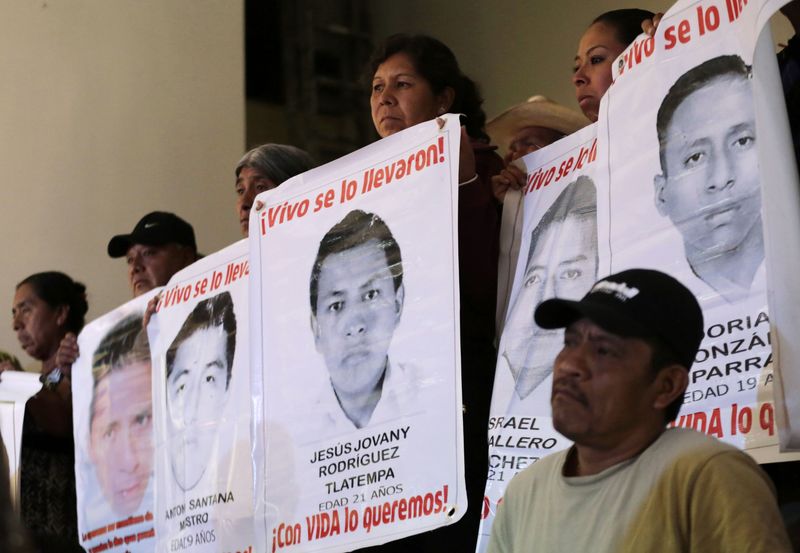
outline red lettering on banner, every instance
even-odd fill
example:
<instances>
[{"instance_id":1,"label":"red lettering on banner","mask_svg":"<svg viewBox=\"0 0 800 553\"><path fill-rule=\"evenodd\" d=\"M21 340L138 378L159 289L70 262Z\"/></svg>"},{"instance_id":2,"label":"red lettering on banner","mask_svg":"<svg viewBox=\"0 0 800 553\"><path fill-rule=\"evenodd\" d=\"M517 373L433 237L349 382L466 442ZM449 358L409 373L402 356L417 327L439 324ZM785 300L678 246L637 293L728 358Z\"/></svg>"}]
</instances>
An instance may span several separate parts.
<instances>
[{"instance_id":1,"label":"red lettering on banner","mask_svg":"<svg viewBox=\"0 0 800 553\"><path fill-rule=\"evenodd\" d=\"M266 218L269 228L282 223L290 221L296 218L301 218L307 213L310 204L308 199L304 199L297 202L289 203L288 201L276 206L270 206L266 212ZM265 213L262 211L262 220L264 219Z\"/></svg>"},{"instance_id":2,"label":"red lettering on banner","mask_svg":"<svg viewBox=\"0 0 800 553\"><path fill-rule=\"evenodd\" d=\"M748 0L726 0L726 7L728 19L729 22L733 22L737 20L741 15L741 14L748 3Z\"/></svg>"},{"instance_id":3,"label":"red lettering on banner","mask_svg":"<svg viewBox=\"0 0 800 553\"><path fill-rule=\"evenodd\" d=\"M547 166L541 167L527 176L527 183L523 191L524 195L552 184L555 183L590 164L596 160L597 152L597 141L595 138L589 146L581 146L577 155L571 155L551 166Z\"/></svg>"},{"instance_id":4,"label":"red lettering on banner","mask_svg":"<svg viewBox=\"0 0 800 553\"><path fill-rule=\"evenodd\" d=\"M720 408L715 408L709 413L701 411L693 413L681 415L677 420L670 424L670 427L679 426L677 427L691 428L697 431L712 435L720 439L724 438L724 433Z\"/></svg>"},{"instance_id":5,"label":"red lettering on banner","mask_svg":"<svg viewBox=\"0 0 800 553\"><path fill-rule=\"evenodd\" d=\"M664 32L664 36L666 41L665 50L669 50L676 46L678 43L685 44L689 42L691 38L690 31L691 31L690 22L684 19L676 25L668 26Z\"/></svg>"},{"instance_id":6,"label":"red lettering on banner","mask_svg":"<svg viewBox=\"0 0 800 553\"><path fill-rule=\"evenodd\" d=\"M310 541L340 534L340 526L338 510L332 510L334 511L318 513L306 518L307 539Z\"/></svg>"},{"instance_id":7,"label":"red lettering on banner","mask_svg":"<svg viewBox=\"0 0 800 553\"><path fill-rule=\"evenodd\" d=\"M309 199L302 199L270 206L260 212L260 235L264 237L271 228L306 216L310 212L317 213L330 208L337 204L343 204L354 199L359 195L363 195L386 187L401 180L435 165L445 163L447 159L444 136L438 136L433 143L422 146L411 153L387 163L367 169L361 177L360 183L354 179L343 179L339 185L331 185L314 195L313 208Z\"/></svg>"},{"instance_id":8,"label":"red lettering on banner","mask_svg":"<svg viewBox=\"0 0 800 553\"><path fill-rule=\"evenodd\" d=\"M324 208L331 208L334 204L335 196L335 192L333 189L329 189L326 191L321 193L316 197L315 201L314 214ZM343 188L345 182L343 180Z\"/></svg>"},{"instance_id":9,"label":"red lettering on banner","mask_svg":"<svg viewBox=\"0 0 800 553\"><path fill-rule=\"evenodd\" d=\"M443 513L448 508L448 486L444 485L441 489L409 497L405 497L363 507L363 512L346 506L342 509L332 509L305 517L305 537L308 542L320 540L363 529L367 534L381 526L388 526L398 522ZM302 524L282 522L272 529L272 553L289 546L301 543L303 538Z\"/></svg>"},{"instance_id":10,"label":"red lettering on banner","mask_svg":"<svg viewBox=\"0 0 800 553\"><path fill-rule=\"evenodd\" d=\"M725 12L727 17L724 21L719 8L711 3L693 5L693 13L688 8L663 20L658 29L663 39L663 50L668 51L689 43L696 37L702 37L719 29L723 22L734 23L739 19L748 4L748 0L725 0ZM652 36L633 43L622 55L622 59L618 61L619 76L632 69L650 57L656 48ZM678 20L679 15L685 16Z\"/></svg>"},{"instance_id":11,"label":"red lettering on banner","mask_svg":"<svg viewBox=\"0 0 800 553\"><path fill-rule=\"evenodd\" d=\"M712 5L704 11L703 6L699 5L696 10L699 32L700 36L704 35L708 30L708 32L716 30L720 23L719 11L716 7Z\"/></svg>"},{"instance_id":12,"label":"red lettering on banner","mask_svg":"<svg viewBox=\"0 0 800 553\"><path fill-rule=\"evenodd\" d=\"M774 419L774 408L772 403L767 402L767 403L762 404L759 410L759 421L761 429L767 431L771 437L775 432Z\"/></svg>"},{"instance_id":13,"label":"red lettering on banner","mask_svg":"<svg viewBox=\"0 0 800 553\"><path fill-rule=\"evenodd\" d=\"M651 57L655 50L655 42L654 37L649 37L643 40L634 42L629 49L624 52L622 62L619 67L619 75L623 74L626 69L630 69L642 63L645 59Z\"/></svg>"},{"instance_id":14,"label":"red lettering on banner","mask_svg":"<svg viewBox=\"0 0 800 553\"><path fill-rule=\"evenodd\" d=\"M282 523L275 528L273 528L272 549L273 553L279 549L292 545L301 543L301 525L297 523L290 525Z\"/></svg>"},{"instance_id":15,"label":"red lettering on banner","mask_svg":"<svg viewBox=\"0 0 800 553\"><path fill-rule=\"evenodd\" d=\"M249 276L249 259L229 263L222 272L213 269L210 276L206 274L192 283L186 284L177 284L162 292L156 311L168 308L208 294L217 290L223 285L228 286L240 279Z\"/></svg>"}]
</instances>

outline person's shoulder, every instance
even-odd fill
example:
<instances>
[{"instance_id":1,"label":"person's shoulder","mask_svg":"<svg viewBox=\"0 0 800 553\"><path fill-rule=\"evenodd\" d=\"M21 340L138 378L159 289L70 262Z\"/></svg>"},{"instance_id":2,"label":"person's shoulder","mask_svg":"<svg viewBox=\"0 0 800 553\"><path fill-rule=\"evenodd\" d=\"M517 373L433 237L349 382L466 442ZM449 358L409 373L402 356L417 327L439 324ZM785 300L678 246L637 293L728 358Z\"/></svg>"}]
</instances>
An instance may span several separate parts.
<instances>
[{"instance_id":1,"label":"person's shoulder","mask_svg":"<svg viewBox=\"0 0 800 553\"><path fill-rule=\"evenodd\" d=\"M671 428L666 431L652 447L650 453L650 458L659 458L675 471L686 473L694 473L705 470L709 465L734 464L758 469L756 463L746 454L740 450L715 438L694 430L682 428Z\"/></svg>"},{"instance_id":2,"label":"person's shoulder","mask_svg":"<svg viewBox=\"0 0 800 553\"><path fill-rule=\"evenodd\" d=\"M668 452L675 456L712 456L726 452L740 452L736 448L713 437L695 430L684 428L674 427L666 430L651 447L651 454L660 455Z\"/></svg>"},{"instance_id":3,"label":"person's shoulder","mask_svg":"<svg viewBox=\"0 0 800 553\"><path fill-rule=\"evenodd\" d=\"M710 453L728 451L739 451L734 447L706 434L687 428L674 427L666 430L654 445L671 450L678 448L681 450L693 451L698 450L707 451Z\"/></svg>"}]
</instances>

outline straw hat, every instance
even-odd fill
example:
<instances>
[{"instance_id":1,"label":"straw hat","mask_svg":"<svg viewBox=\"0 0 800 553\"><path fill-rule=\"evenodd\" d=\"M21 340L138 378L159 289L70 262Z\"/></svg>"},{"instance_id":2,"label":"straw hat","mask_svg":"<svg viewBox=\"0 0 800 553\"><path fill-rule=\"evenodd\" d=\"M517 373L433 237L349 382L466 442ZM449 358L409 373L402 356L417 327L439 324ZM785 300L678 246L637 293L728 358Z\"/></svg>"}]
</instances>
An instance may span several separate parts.
<instances>
[{"instance_id":1,"label":"straw hat","mask_svg":"<svg viewBox=\"0 0 800 553\"><path fill-rule=\"evenodd\" d=\"M486 130L494 142L504 148L508 148L513 137L521 130L527 127L536 126L552 129L568 135L590 124L589 120L580 112L572 110L554 102L541 95L536 95L531 97L525 102L513 106L489 121L486 126Z\"/></svg>"}]
</instances>

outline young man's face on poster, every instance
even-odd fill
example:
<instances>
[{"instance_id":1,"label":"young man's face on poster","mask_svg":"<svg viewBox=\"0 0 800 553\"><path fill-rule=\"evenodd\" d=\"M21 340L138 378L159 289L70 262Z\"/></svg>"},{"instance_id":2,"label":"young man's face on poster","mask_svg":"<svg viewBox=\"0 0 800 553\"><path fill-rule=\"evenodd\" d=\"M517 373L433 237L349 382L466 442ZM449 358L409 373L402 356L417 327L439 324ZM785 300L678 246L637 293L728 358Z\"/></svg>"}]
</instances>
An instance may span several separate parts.
<instances>
[{"instance_id":1,"label":"young man's face on poster","mask_svg":"<svg viewBox=\"0 0 800 553\"><path fill-rule=\"evenodd\" d=\"M150 362L134 361L129 364L114 368L98 382L95 388L90 427L90 457L94 465L101 490L115 515L119 517L126 517L135 513L147 489L152 471L153 450L152 431L151 368Z\"/></svg>"},{"instance_id":2,"label":"young man's face on poster","mask_svg":"<svg viewBox=\"0 0 800 553\"><path fill-rule=\"evenodd\" d=\"M752 233L761 233L761 203L755 131L755 120L751 84L744 77L723 75L714 78L701 88L689 94L677 108L668 126L667 139L662 154L663 174L656 176L656 204L661 215L667 215L683 236L688 255L697 251L706 257L722 254L741 246Z\"/></svg>"},{"instance_id":3,"label":"young man's face on poster","mask_svg":"<svg viewBox=\"0 0 800 553\"><path fill-rule=\"evenodd\" d=\"M523 278L523 283L513 307L506 328L507 336L503 353L514 377L519 395L524 398L551 370L555 356L562 345L563 330L543 330L535 324L533 317L536 306L546 299L555 297L577 299L587 292L596 279L597 267L597 231L595 214L569 215L563 220L551 222L531 245L532 249Z\"/></svg>"},{"instance_id":4,"label":"young man's face on poster","mask_svg":"<svg viewBox=\"0 0 800 553\"><path fill-rule=\"evenodd\" d=\"M167 387L169 419L172 425L171 458L174 476L182 489L188 490L196 486L205 471L212 455L215 442L218 422L222 415L227 396L229 370L226 352L227 337L224 328L220 325L201 328L192 334L177 347Z\"/></svg>"},{"instance_id":5,"label":"young man's face on poster","mask_svg":"<svg viewBox=\"0 0 800 553\"><path fill-rule=\"evenodd\" d=\"M317 351L324 357L334 389L339 394L357 395L369 393L379 385L384 375L390 342L401 317L404 293L402 284L396 291L386 256L377 241L373 239L345 251L328 255L322 263L319 276L316 314L311 317Z\"/></svg>"}]
</instances>

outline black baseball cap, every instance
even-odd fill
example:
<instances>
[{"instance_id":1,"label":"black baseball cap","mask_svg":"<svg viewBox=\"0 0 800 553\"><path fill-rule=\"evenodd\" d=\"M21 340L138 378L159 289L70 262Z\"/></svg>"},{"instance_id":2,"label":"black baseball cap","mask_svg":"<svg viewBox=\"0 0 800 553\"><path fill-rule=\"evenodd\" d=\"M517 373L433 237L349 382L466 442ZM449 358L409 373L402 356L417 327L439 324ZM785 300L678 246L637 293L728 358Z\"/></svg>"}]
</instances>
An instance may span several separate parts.
<instances>
[{"instance_id":1,"label":"black baseball cap","mask_svg":"<svg viewBox=\"0 0 800 553\"><path fill-rule=\"evenodd\" d=\"M555 298L544 301L535 310L534 316L537 326L547 329L564 328L584 316L608 332L627 337L660 339L686 368L690 370L704 334L703 313L694 295L676 279L662 272L646 269L630 269L599 280L579 302Z\"/></svg>"},{"instance_id":2,"label":"black baseball cap","mask_svg":"<svg viewBox=\"0 0 800 553\"><path fill-rule=\"evenodd\" d=\"M173 213L156 211L147 214L138 222L130 234L118 235L114 236L108 244L107 250L110 257L116 258L125 256L129 248L135 244L152 245L156 246L171 243L175 243L190 247L196 251L196 243L193 228L190 224Z\"/></svg>"}]
</instances>

